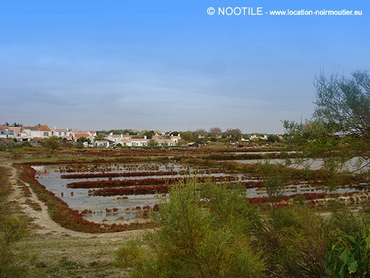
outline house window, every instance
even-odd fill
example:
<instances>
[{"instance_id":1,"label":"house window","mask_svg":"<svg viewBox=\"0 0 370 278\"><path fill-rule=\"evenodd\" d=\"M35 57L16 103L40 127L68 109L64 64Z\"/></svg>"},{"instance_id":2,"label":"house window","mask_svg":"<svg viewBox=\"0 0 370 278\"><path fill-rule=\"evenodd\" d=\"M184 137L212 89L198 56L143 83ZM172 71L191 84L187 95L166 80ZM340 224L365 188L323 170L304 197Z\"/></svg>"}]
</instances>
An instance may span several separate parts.
<instances>
[{"instance_id":1,"label":"house window","mask_svg":"<svg viewBox=\"0 0 370 278\"><path fill-rule=\"evenodd\" d=\"M43 132L43 136L47 136L45 137L49 136L49 133L48 132Z\"/></svg>"}]
</instances>

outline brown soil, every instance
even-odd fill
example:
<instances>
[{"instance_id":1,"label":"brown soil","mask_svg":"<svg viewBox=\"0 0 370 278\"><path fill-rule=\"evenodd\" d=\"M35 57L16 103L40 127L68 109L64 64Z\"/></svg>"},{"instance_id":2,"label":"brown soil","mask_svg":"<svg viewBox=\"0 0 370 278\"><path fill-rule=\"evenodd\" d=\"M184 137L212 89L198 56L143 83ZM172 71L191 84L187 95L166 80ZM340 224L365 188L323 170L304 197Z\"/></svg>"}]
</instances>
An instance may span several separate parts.
<instances>
[{"instance_id":1,"label":"brown soil","mask_svg":"<svg viewBox=\"0 0 370 278\"><path fill-rule=\"evenodd\" d=\"M63 228L52 220L49 215L47 207L41 202L38 199L29 186L19 179L16 169L8 162L1 164L5 167L8 168L11 174L9 178L9 182L12 188L12 192L9 196L9 202L20 208L20 212L29 219L30 235L20 242L17 247L18 251L32 257L36 267L43 268L46 273L46 277L124 277L125 272L111 265L114 261L115 253L126 240L144 235L144 231L140 230L112 233L92 234L73 231ZM24 185L28 187L31 193L27 197L22 188ZM38 208L36 211L34 207Z\"/></svg>"}]
</instances>

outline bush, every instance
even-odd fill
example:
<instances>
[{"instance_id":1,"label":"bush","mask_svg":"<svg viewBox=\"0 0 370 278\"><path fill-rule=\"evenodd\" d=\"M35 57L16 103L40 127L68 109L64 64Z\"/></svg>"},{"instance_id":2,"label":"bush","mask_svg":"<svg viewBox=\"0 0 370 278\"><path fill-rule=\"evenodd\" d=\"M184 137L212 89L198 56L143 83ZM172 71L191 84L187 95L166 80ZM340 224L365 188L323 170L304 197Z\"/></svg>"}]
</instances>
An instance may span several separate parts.
<instances>
[{"instance_id":1,"label":"bush","mask_svg":"<svg viewBox=\"0 0 370 278\"><path fill-rule=\"evenodd\" d=\"M26 223L18 218L8 217L1 222L0 229L0 277L28 277L27 269L20 265L18 258L14 255L13 251L16 243L27 234L27 227Z\"/></svg>"},{"instance_id":2,"label":"bush","mask_svg":"<svg viewBox=\"0 0 370 278\"><path fill-rule=\"evenodd\" d=\"M269 210L269 214L264 216L256 227L255 233L257 249L264 254L267 267L267 274L272 277L325 277L325 254L330 241L326 223L321 217L317 215L305 205L298 205Z\"/></svg>"},{"instance_id":3,"label":"bush","mask_svg":"<svg viewBox=\"0 0 370 278\"><path fill-rule=\"evenodd\" d=\"M238 189L229 189L225 186L218 186L210 182L205 185L201 186L194 180L172 188L170 194L170 201L162 203L160 207L160 213L154 215L154 219L161 227L147 235L140 245L138 243L127 245L117 253L117 260L122 266L133 267L130 277L263 277L264 263L257 253L254 253L250 245L249 233L251 226L251 221L255 216L254 210L245 201L243 191ZM147 252L141 252L139 248L147 248Z\"/></svg>"},{"instance_id":4,"label":"bush","mask_svg":"<svg viewBox=\"0 0 370 278\"><path fill-rule=\"evenodd\" d=\"M370 227L363 226L354 236L351 232L345 233L338 231L335 240L332 241L326 256L328 277L336 277L340 278L349 277L367 277L370 273Z\"/></svg>"},{"instance_id":5,"label":"bush","mask_svg":"<svg viewBox=\"0 0 370 278\"><path fill-rule=\"evenodd\" d=\"M49 149L55 151L53 150L57 150L61 147L61 143L60 140L57 136L53 136L45 139L44 140L43 144L45 148Z\"/></svg>"},{"instance_id":6,"label":"bush","mask_svg":"<svg viewBox=\"0 0 370 278\"><path fill-rule=\"evenodd\" d=\"M75 146L77 149L83 149L84 147L84 143L82 142L77 142Z\"/></svg>"}]
</instances>

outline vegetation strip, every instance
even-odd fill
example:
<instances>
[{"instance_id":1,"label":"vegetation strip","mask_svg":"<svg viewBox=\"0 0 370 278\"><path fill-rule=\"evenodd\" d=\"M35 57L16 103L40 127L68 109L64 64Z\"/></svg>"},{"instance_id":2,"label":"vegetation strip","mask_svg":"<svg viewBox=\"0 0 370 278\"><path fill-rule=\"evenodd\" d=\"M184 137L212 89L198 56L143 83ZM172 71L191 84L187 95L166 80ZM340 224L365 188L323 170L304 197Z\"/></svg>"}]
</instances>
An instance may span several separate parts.
<instances>
[{"instance_id":1,"label":"vegetation strip","mask_svg":"<svg viewBox=\"0 0 370 278\"><path fill-rule=\"evenodd\" d=\"M185 174L185 171L142 171L140 172L132 172L112 173L95 173L75 174L65 174L61 175L62 180L63 179L73 179L92 178L98 178L123 177L144 176L155 176L174 175Z\"/></svg>"},{"instance_id":2,"label":"vegetation strip","mask_svg":"<svg viewBox=\"0 0 370 278\"><path fill-rule=\"evenodd\" d=\"M145 185L169 184L179 183L177 182L181 181L185 181L194 178L180 177L175 178L171 177L172 178L152 178L120 180L113 180L91 181L85 181L68 183L66 187L73 188L93 188L112 187L122 186ZM234 176L208 176L206 177L195 177L199 182L203 182L207 180L211 180L215 182L228 181L233 181L237 178Z\"/></svg>"}]
</instances>

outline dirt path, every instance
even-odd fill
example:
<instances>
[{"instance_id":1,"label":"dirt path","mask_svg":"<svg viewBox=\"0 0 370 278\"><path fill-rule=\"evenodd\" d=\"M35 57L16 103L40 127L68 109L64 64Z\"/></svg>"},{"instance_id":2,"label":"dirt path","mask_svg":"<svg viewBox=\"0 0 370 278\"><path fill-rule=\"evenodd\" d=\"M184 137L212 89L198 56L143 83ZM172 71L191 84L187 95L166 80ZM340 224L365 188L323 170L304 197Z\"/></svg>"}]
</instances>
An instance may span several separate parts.
<instances>
[{"instance_id":1,"label":"dirt path","mask_svg":"<svg viewBox=\"0 0 370 278\"><path fill-rule=\"evenodd\" d=\"M98 277L116 278L121 277L126 277L127 273L124 269L116 267L112 264L115 260L117 250L128 240L141 236L146 232L142 230L130 231L111 233L92 234L73 231L62 227L50 218L46 205L38 199L36 195L28 185L19 179L17 169L13 167L11 162L0 162L1 166L8 168L9 175L8 179L12 189L8 199L10 204L16 204L19 209L19 213L25 214L30 221L30 235L18 242L15 252L23 257L33 258L30 264L34 264L41 272L45 272L45 277L83 277L87 278ZM30 189L31 195L25 196L23 186L25 185ZM41 210L34 210L29 204L39 204Z\"/></svg>"},{"instance_id":2,"label":"dirt path","mask_svg":"<svg viewBox=\"0 0 370 278\"><path fill-rule=\"evenodd\" d=\"M16 201L22 209L25 214L32 220L32 224L37 228L33 231L38 235L47 234L52 234L58 236L66 236L75 238L94 239L100 239L113 240L118 238L122 239L122 237L128 238L129 237L134 237L143 234L143 231L138 230L134 231L128 231L113 233L92 234L74 231L62 227L51 219L49 215L47 206L39 200L28 184L20 180L19 180L17 171L10 162L2 163L4 167L8 168L11 174L9 181L12 188L12 192L9 196L9 201L12 202ZM32 197L25 197L18 183L22 183L29 188ZM42 209L37 211L35 210L27 204L27 198L31 199L30 201L39 205Z\"/></svg>"}]
</instances>

